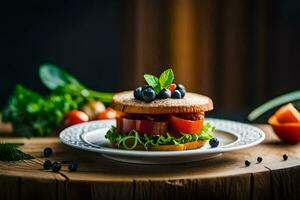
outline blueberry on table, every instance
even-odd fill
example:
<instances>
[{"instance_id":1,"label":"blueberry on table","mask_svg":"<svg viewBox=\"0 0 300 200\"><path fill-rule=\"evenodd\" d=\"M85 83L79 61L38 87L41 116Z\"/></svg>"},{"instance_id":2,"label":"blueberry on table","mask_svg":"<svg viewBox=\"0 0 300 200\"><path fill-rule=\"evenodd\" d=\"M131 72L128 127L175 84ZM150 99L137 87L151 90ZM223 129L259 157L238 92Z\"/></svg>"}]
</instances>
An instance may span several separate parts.
<instances>
[{"instance_id":1,"label":"blueberry on table","mask_svg":"<svg viewBox=\"0 0 300 200\"><path fill-rule=\"evenodd\" d=\"M180 90L179 91L181 94L181 98L183 98L185 96L186 92L185 87L181 84L177 84L176 90Z\"/></svg>"},{"instance_id":2,"label":"blueberry on table","mask_svg":"<svg viewBox=\"0 0 300 200\"><path fill-rule=\"evenodd\" d=\"M171 93L169 89L164 89L166 88L162 89L159 93L158 92L157 99L166 99L171 97Z\"/></svg>"},{"instance_id":3,"label":"blueberry on table","mask_svg":"<svg viewBox=\"0 0 300 200\"><path fill-rule=\"evenodd\" d=\"M210 139L209 142L210 146L213 148L217 147L219 144L219 140L218 139L214 137L215 138Z\"/></svg>"},{"instance_id":4,"label":"blueberry on table","mask_svg":"<svg viewBox=\"0 0 300 200\"><path fill-rule=\"evenodd\" d=\"M248 160L245 161L245 166L248 166L246 167L250 166L251 162Z\"/></svg>"},{"instance_id":5,"label":"blueberry on table","mask_svg":"<svg viewBox=\"0 0 300 200\"><path fill-rule=\"evenodd\" d=\"M283 159L285 162L288 158L288 155L286 154L283 155Z\"/></svg>"},{"instance_id":6,"label":"blueberry on table","mask_svg":"<svg viewBox=\"0 0 300 200\"><path fill-rule=\"evenodd\" d=\"M140 100L142 100L142 87L139 87L135 89L134 92L134 98Z\"/></svg>"},{"instance_id":7,"label":"blueberry on table","mask_svg":"<svg viewBox=\"0 0 300 200\"><path fill-rule=\"evenodd\" d=\"M49 160L45 160L47 161L44 161L43 166L45 170L46 168L46 170L51 168L52 164L53 163Z\"/></svg>"},{"instance_id":8,"label":"blueberry on table","mask_svg":"<svg viewBox=\"0 0 300 200\"><path fill-rule=\"evenodd\" d=\"M150 87L147 88L142 91L142 96L143 100L147 102L151 102L151 101L155 100L156 96L156 94L154 90Z\"/></svg>"},{"instance_id":9,"label":"blueberry on table","mask_svg":"<svg viewBox=\"0 0 300 200\"><path fill-rule=\"evenodd\" d=\"M67 164L72 162L68 160L67 160L63 160L62 159L61 164Z\"/></svg>"},{"instance_id":10,"label":"blueberry on table","mask_svg":"<svg viewBox=\"0 0 300 200\"><path fill-rule=\"evenodd\" d=\"M257 157L257 162L260 163L264 160L263 159L262 157Z\"/></svg>"},{"instance_id":11,"label":"blueberry on table","mask_svg":"<svg viewBox=\"0 0 300 200\"><path fill-rule=\"evenodd\" d=\"M49 147L46 147L43 152L45 157L49 157L53 154L53 150Z\"/></svg>"},{"instance_id":12,"label":"blueberry on table","mask_svg":"<svg viewBox=\"0 0 300 200\"><path fill-rule=\"evenodd\" d=\"M61 167L61 164L57 162L54 162L51 167L53 172L57 172L60 171Z\"/></svg>"},{"instance_id":13,"label":"blueberry on table","mask_svg":"<svg viewBox=\"0 0 300 200\"><path fill-rule=\"evenodd\" d=\"M70 163L68 166L69 171L73 172L77 170L78 166L78 164L76 163Z\"/></svg>"},{"instance_id":14,"label":"blueberry on table","mask_svg":"<svg viewBox=\"0 0 300 200\"><path fill-rule=\"evenodd\" d=\"M176 89L176 90L173 91L171 95L171 98L179 99L182 98L180 91Z\"/></svg>"}]
</instances>

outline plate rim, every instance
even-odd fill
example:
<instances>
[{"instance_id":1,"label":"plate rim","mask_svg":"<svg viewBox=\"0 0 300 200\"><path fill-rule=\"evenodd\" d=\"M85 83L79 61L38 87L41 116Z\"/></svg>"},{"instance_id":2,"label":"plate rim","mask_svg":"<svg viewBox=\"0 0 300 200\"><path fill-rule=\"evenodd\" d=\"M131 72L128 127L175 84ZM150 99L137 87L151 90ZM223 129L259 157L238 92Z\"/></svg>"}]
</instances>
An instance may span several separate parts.
<instances>
[{"instance_id":1,"label":"plate rim","mask_svg":"<svg viewBox=\"0 0 300 200\"><path fill-rule=\"evenodd\" d=\"M87 143L83 140L82 140L81 136L87 132L78 133L81 141L79 141L88 145L83 146L79 146L66 141L63 137L64 134L71 129L77 128L81 128L83 129L95 123L109 123L113 124L116 120L101 120L93 121L75 125L67 128L62 131L59 135L60 141L65 144L74 148L99 153L110 155L118 156L141 157L139 156L146 157L157 157L188 156L202 155L206 154L219 153L234 151L243 149L251 147L256 145L262 142L265 138L265 133L260 129L251 125L240 122L222 119L214 118L207 118L206 121L213 121L217 122L218 121L224 123L232 123L237 125L246 127L255 131L259 133L261 137L259 139L248 144L241 145L228 148L227 145L220 147L202 150L198 149L185 151L143 151L133 150L113 149L96 147ZM223 131L228 132L232 134L232 131L228 131L228 129L224 128L218 128L216 129ZM239 137L234 143L238 142L240 138ZM233 143L228 144L232 145ZM236 134L233 135L237 136Z\"/></svg>"}]
</instances>

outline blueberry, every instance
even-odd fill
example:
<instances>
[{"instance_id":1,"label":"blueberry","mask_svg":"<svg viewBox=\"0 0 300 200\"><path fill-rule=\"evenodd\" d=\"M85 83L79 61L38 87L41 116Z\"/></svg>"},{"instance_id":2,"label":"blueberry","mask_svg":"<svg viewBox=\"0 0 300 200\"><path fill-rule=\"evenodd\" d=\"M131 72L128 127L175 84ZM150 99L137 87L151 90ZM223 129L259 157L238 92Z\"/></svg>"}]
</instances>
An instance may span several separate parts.
<instances>
[{"instance_id":1,"label":"blueberry","mask_svg":"<svg viewBox=\"0 0 300 200\"><path fill-rule=\"evenodd\" d=\"M144 90L148 88L154 89L153 88L153 87L149 85L144 85L142 88L142 90Z\"/></svg>"},{"instance_id":2,"label":"blueberry","mask_svg":"<svg viewBox=\"0 0 300 200\"><path fill-rule=\"evenodd\" d=\"M135 89L134 92L134 98L140 100L142 100L142 87L139 87Z\"/></svg>"},{"instance_id":3,"label":"blueberry","mask_svg":"<svg viewBox=\"0 0 300 200\"><path fill-rule=\"evenodd\" d=\"M147 102L151 102L151 101L155 100L156 96L156 94L154 90L150 87L147 88L142 91L142 96L143 100Z\"/></svg>"},{"instance_id":4,"label":"blueberry","mask_svg":"<svg viewBox=\"0 0 300 200\"><path fill-rule=\"evenodd\" d=\"M53 154L53 150L49 147L46 147L43 152L45 157L49 157Z\"/></svg>"},{"instance_id":5,"label":"blueberry","mask_svg":"<svg viewBox=\"0 0 300 200\"><path fill-rule=\"evenodd\" d=\"M183 98L185 96L186 92L185 87L181 84L177 84L176 90L180 90L179 91L181 94L181 98Z\"/></svg>"},{"instance_id":6,"label":"blueberry","mask_svg":"<svg viewBox=\"0 0 300 200\"><path fill-rule=\"evenodd\" d=\"M171 98L179 99L182 98L181 93L180 91L176 89L176 90L173 91L171 95Z\"/></svg>"},{"instance_id":7,"label":"blueberry","mask_svg":"<svg viewBox=\"0 0 300 200\"><path fill-rule=\"evenodd\" d=\"M257 157L257 162L260 163L264 160L263 159L262 157Z\"/></svg>"},{"instance_id":8,"label":"blueberry","mask_svg":"<svg viewBox=\"0 0 300 200\"><path fill-rule=\"evenodd\" d=\"M283 155L283 159L285 162L288 158L288 155L286 154Z\"/></svg>"},{"instance_id":9,"label":"blueberry","mask_svg":"<svg viewBox=\"0 0 300 200\"><path fill-rule=\"evenodd\" d=\"M217 138L213 138L209 140L209 143L212 148L214 148L218 146L219 144L219 140Z\"/></svg>"},{"instance_id":10,"label":"blueberry","mask_svg":"<svg viewBox=\"0 0 300 200\"><path fill-rule=\"evenodd\" d=\"M53 172L58 172L61 168L61 164L57 162L54 162L51 167Z\"/></svg>"},{"instance_id":11,"label":"blueberry","mask_svg":"<svg viewBox=\"0 0 300 200\"><path fill-rule=\"evenodd\" d=\"M77 170L78 166L78 164L76 163L70 163L68 166L69 171L72 171L73 172Z\"/></svg>"},{"instance_id":12,"label":"blueberry","mask_svg":"<svg viewBox=\"0 0 300 200\"><path fill-rule=\"evenodd\" d=\"M46 168L46 170L51 168L52 164L53 163L49 160L45 160L47 161L44 161L43 166L45 170Z\"/></svg>"},{"instance_id":13,"label":"blueberry","mask_svg":"<svg viewBox=\"0 0 300 200\"><path fill-rule=\"evenodd\" d=\"M181 90L185 90L185 87L181 84L177 84L176 87L176 89Z\"/></svg>"},{"instance_id":14,"label":"blueberry","mask_svg":"<svg viewBox=\"0 0 300 200\"><path fill-rule=\"evenodd\" d=\"M251 163L248 159L247 161L246 159L245 164L247 167L250 166Z\"/></svg>"},{"instance_id":15,"label":"blueberry","mask_svg":"<svg viewBox=\"0 0 300 200\"><path fill-rule=\"evenodd\" d=\"M186 92L185 90L179 90L181 94L181 98L183 98L185 96Z\"/></svg>"},{"instance_id":16,"label":"blueberry","mask_svg":"<svg viewBox=\"0 0 300 200\"><path fill-rule=\"evenodd\" d=\"M163 89L158 93L157 98L158 99L166 99L171 97L171 94L170 90L163 88L165 89Z\"/></svg>"}]
</instances>

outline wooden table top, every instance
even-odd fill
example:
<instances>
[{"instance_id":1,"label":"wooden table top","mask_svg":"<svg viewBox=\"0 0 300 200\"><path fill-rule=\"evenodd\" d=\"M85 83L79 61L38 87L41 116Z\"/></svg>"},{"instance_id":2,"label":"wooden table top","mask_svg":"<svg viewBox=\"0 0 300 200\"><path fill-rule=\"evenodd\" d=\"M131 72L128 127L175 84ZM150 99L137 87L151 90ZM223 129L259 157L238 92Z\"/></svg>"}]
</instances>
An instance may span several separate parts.
<instances>
[{"instance_id":1,"label":"wooden table top","mask_svg":"<svg viewBox=\"0 0 300 200\"><path fill-rule=\"evenodd\" d=\"M183 199L193 199L197 198L212 199L267 199L271 198L278 199L295 198L299 200L300 196L297 191L300 186L300 145L285 144L278 140L268 125L256 125L266 133L266 139L262 144L243 150L225 153L220 157L203 161L172 165L142 165L122 163L104 158L99 154L77 150L63 145L58 138L53 137L28 139L20 138L2 137L0 141L25 144L20 148L25 152L33 155L37 159L13 162L0 162L0 195L4 199L25 199L29 198L38 199ZM69 172L66 164L58 174L44 169L42 164L45 159L42 155L44 147L51 147L54 151L54 155L49 159L55 161L70 160L75 161L80 165L77 172ZM257 165L256 160L259 155L263 158L263 162ZM244 164L244 160L249 160L253 163L247 168ZM283 161L282 155L287 153L289 157L287 161Z\"/></svg>"}]
</instances>

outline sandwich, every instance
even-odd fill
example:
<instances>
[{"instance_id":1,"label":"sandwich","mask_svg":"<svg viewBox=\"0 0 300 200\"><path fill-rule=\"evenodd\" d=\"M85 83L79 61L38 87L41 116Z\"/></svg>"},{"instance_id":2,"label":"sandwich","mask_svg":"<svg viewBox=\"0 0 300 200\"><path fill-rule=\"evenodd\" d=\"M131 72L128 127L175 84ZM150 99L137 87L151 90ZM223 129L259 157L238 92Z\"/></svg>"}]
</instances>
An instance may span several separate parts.
<instances>
[{"instance_id":1,"label":"sandwich","mask_svg":"<svg viewBox=\"0 0 300 200\"><path fill-rule=\"evenodd\" d=\"M108 131L105 136L111 143L113 147L128 150L168 151L179 151L201 148L206 142L210 140L211 146L217 146L218 142L213 136L214 128L210 123L204 123L205 112L209 111L213 109L213 102L209 97L199 94L187 92L182 84L173 84L174 76L172 69L168 69L161 74L159 78L145 73L144 77L148 85L136 88L134 91L127 91L118 93L113 96L111 106L116 110L120 112L120 116L116 120L116 126L111 127Z\"/></svg>"}]
</instances>

